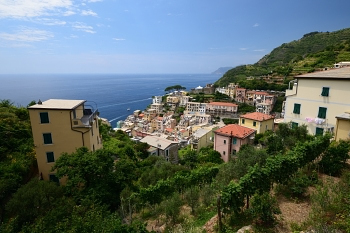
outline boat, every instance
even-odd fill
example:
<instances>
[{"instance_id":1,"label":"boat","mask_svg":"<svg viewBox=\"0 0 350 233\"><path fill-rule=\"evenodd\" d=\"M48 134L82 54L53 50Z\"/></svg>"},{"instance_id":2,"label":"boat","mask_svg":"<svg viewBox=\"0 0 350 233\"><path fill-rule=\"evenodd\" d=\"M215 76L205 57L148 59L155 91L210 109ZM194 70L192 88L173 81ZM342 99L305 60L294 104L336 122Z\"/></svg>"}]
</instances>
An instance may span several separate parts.
<instances>
[{"instance_id":1,"label":"boat","mask_svg":"<svg viewBox=\"0 0 350 233\"><path fill-rule=\"evenodd\" d=\"M127 111L130 111L130 108L127 108Z\"/></svg>"}]
</instances>

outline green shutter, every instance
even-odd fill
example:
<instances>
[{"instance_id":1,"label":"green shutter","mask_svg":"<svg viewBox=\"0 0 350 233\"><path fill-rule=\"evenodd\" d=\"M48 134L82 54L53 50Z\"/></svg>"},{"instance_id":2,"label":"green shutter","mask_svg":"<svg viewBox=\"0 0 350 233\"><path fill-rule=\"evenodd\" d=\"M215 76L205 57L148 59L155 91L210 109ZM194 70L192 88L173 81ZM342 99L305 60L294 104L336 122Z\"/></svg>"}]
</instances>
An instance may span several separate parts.
<instances>
[{"instance_id":1,"label":"green shutter","mask_svg":"<svg viewBox=\"0 0 350 233\"><path fill-rule=\"evenodd\" d=\"M299 104L295 103L294 106L293 113L296 114L300 114L300 112L301 104Z\"/></svg>"},{"instance_id":2,"label":"green shutter","mask_svg":"<svg viewBox=\"0 0 350 233\"><path fill-rule=\"evenodd\" d=\"M327 108L323 107L319 107L318 118L322 118L325 119L326 117Z\"/></svg>"},{"instance_id":3,"label":"green shutter","mask_svg":"<svg viewBox=\"0 0 350 233\"><path fill-rule=\"evenodd\" d=\"M47 112L41 112L40 115L40 123L44 124L45 123L49 123L49 117Z\"/></svg>"},{"instance_id":4,"label":"green shutter","mask_svg":"<svg viewBox=\"0 0 350 233\"><path fill-rule=\"evenodd\" d=\"M51 133L44 133L43 136L44 140L44 144L52 144L52 138Z\"/></svg>"},{"instance_id":5,"label":"green shutter","mask_svg":"<svg viewBox=\"0 0 350 233\"><path fill-rule=\"evenodd\" d=\"M294 122L293 121L291 127L292 125L292 129L294 129L298 127L298 123Z\"/></svg>"},{"instance_id":6,"label":"green shutter","mask_svg":"<svg viewBox=\"0 0 350 233\"><path fill-rule=\"evenodd\" d=\"M49 180L58 184L59 184L59 180L57 176L54 174L50 174L49 176Z\"/></svg>"},{"instance_id":7,"label":"green shutter","mask_svg":"<svg viewBox=\"0 0 350 233\"><path fill-rule=\"evenodd\" d=\"M256 122L254 120L253 124L254 128L256 126Z\"/></svg>"},{"instance_id":8,"label":"green shutter","mask_svg":"<svg viewBox=\"0 0 350 233\"><path fill-rule=\"evenodd\" d=\"M325 129L321 128L316 127L316 135L323 135L324 130Z\"/></svg>"},{"instance_id":9,"label":"green shutter","mask_svg":"<svg viewBox=\"0 0 350 233\"><path fill-rule=\"evenodd\" d=\"M48 152L46 153L47 159L47 161L48 163L55 162L54 155L54 153L52 152Z\"/></svg>"},{"instance_id":10,"label":"green shutter","mask_svg":"<svg viewBox=\"0 0 350 233\"><path fill-rule=\"evenodd\" d=\"M242 124L245 124L245 119L242 119Z\"/></svg>"},{"instance_id":11,"label":"green shutter","mask_svg":"<svg viewBox=\"0 0 350 233\"><path fill-rule=\"evenodd\" d=\"M236 144L237 142L237 138L233 138L233 144Z\"/></svg>"},{"instance_id":12,"label":"green shutter","mask_svg":"<svg viewBox=\"0 0 350 233\"><path fill-rule=\"evenodd\" d=\"M327 97L329 96L329 87L323 87L321 95Z\"/></svg>"}]
</instances>

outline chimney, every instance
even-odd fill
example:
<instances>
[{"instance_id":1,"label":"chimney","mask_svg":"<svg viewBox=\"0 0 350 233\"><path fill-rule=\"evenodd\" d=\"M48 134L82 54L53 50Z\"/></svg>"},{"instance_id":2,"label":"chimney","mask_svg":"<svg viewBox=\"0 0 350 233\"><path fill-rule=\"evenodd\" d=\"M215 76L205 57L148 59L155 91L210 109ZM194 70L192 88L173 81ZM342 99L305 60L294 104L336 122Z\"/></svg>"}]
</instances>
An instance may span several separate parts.
<instances>
[{"instance_id":1,"label":"chimney","mask_svg":"<svg viewBox=\"0 0 350 233\"><path fill-rule=\"evenodd\" d=\"M38 104L41 105L42 105L42 102L39 98Z\"/></svg>"}]
</instances>

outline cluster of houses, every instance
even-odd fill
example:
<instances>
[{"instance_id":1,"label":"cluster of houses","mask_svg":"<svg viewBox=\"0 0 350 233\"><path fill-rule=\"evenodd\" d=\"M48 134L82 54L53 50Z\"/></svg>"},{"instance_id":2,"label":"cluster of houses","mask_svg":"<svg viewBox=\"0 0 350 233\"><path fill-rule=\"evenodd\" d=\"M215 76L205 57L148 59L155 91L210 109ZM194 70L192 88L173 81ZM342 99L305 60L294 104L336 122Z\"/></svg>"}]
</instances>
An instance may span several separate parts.
<instances>
[{"instance_id":1,"label":"cluster of houses","mask_svg":"<svg viewBox=\"0 0 350 233\"><path fill-rule=\"evenodd\" d=\"M274 119L270 112L265 110L275 103L275 96L270 93L259 91L249 91L232 84L225 88L217 91L229 95L238 102L255 105L257 111L238 116L238 124L225 125L221 122L214 122L215 116L232 116L238 112L238 106L232 103L218 102L204 103L192 102L190 97L183 91L175 92L165 97L155 96L149 108L144 112L136 111L123 122L119 122L120 129L129 135L133 140L148 143L150 154L165 157L168 161L178 162L178 148L189 144L194 151L211 144L219 152L224 161L229 161L233 155L239 151L242 145L252 143L256 133L263 133L268 130L274 130L276 122L282 122L291 123L291 127L306 125L310 134L319 135L329 132L333 134L335 140L350 139L350 66L296 76L291 82L285 94L286 99L283 105L283 119ZM103 147L98 125L98 111L84 100L63 100L51 99L28 107L31 123L39 170L42 179L58 181L55 174L51 169L55 161L63 152L71 153L83 145L93 151ZM176 110L179 106L185 109L182 115L177 115ZM207 84L207 92L212 91L213 87ZM194 90L200 91L201 87ZM178 116L179 121L173 116Z\"/></svg>"},{"instance_id":2,"label":"cluster of houses","mask_svg":"<svg viewBox=\"0 0 350 233\"><path fill-rule=\"evenodd\" d=\"M220 93L224 94L228 96L236 102L239 103L245 103L249 105L257 107L256 108L256 112L261 112L266 114L270 114L271 113L275 103L276 103L278 93L275 91L248 90L244 88L240 88L238 84L231 83L226 87L217 88L216 91ZM278 94L282 94L284 93L280 93Z\"/></svg>"}]
</instances>

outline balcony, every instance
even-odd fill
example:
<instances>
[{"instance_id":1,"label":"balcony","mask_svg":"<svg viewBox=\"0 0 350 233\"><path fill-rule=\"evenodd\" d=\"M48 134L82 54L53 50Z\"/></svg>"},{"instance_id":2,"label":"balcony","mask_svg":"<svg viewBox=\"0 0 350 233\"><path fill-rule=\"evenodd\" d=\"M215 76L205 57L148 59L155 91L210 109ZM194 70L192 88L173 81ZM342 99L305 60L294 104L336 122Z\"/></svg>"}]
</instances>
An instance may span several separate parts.
<instances>
[{"instance_id":1,"label":"balcony","mask_svg":"<svg viewBox=\"0 0 350 233\"><path fill-rule=\"evenodd\" d=\"M97 121L97 118L99 114L98 110L88 109L84 109L83 112L83 117L79 119L73 119L72 122L72 126L75 128L90 128L93 124L96 119Z\"/></svg>"},{"instance_id":2,"label":"balcony","mask_svg":"<svg viewBox=\"0 0 350 233\"><path fill-rule=\"evenodd\" d=\"M289 87L286 91L286 92L285 96L288 97L286 96L296 95L297 91L298 84L299 83L295 82L295 80L292 80L289 84ZM292 86L291 88L291 84L290 86L291 82L293 82L294 81L294 82Z\"/></svg>"}]
</instances>

